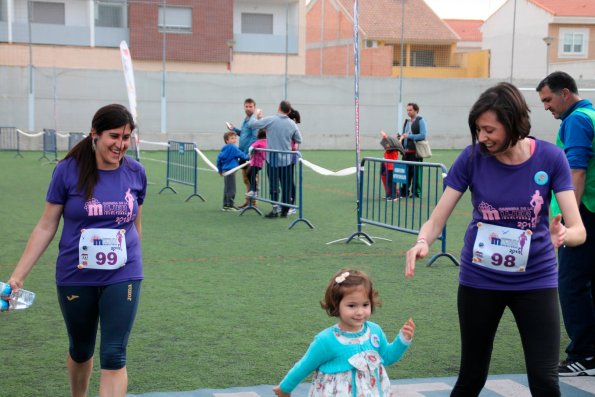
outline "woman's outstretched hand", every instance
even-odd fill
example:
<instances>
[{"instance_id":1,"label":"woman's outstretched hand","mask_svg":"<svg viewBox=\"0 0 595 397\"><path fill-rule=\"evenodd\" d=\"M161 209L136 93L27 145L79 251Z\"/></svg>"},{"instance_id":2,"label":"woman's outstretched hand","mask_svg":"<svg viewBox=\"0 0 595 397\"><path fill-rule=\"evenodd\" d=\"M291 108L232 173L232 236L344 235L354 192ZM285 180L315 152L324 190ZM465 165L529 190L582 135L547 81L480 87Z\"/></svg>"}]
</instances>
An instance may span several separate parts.
<instances>
[{"instance_id":1,"label":"woman's outstretched hand","mask_svg":"<svg viewBox=\"0 0 595 397\"><path fill-rule=\"evenodd\" d=\"M415 263L417 259L426 257L429 251L428 243L424 240L422 241L420 240L412 247L407 251L406 256L406 262L405 277L409 278L413 278L414 274L415 267Z\"/></svg>"},{"instance_id":2,"label":"woman's outstretched hand","mask_svg":"<svg viewBox=\"0 0 595 397\"><path fill-rule=\"evenodd\" d=\"M550 225L550 235L551 241L554 247L558 248L563 245L566 239L567 233L567 229L565 225L561 223L562 215L558 213L553 219Z\"/></svg>"}]
</instances>

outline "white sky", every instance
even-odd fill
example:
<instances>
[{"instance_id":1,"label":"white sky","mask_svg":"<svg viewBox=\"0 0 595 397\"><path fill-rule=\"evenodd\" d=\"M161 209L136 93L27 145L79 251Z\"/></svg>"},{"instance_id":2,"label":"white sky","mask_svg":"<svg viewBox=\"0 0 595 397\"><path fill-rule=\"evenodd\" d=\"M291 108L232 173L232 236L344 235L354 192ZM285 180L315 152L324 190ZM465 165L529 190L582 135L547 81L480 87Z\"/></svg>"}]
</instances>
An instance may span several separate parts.
<instances>
[{"instance_id":1,"label":"white sky","mask_svg":"<svg viewBox=\"0 0 595 397\"><path fill-rule=\"evenodd\" d=\"M478 19L485 20L503 4L504 4L506 0L425 0L426 3L435 11L437 15L443 19Z\"/></svg>"}]
</instances>

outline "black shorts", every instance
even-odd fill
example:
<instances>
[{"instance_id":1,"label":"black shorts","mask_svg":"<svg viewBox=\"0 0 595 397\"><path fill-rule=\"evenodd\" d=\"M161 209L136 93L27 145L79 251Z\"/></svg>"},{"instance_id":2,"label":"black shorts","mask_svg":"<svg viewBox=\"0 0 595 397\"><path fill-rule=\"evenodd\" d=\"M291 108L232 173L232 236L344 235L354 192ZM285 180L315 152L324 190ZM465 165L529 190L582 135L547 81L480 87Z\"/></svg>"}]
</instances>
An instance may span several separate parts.
<instances>
[{"instance_id":1,"label":"black shorts","mask_svg":"<svg viewBox=\"0 0 595 397\"><path fill-rule=\"evenodd\" d=\"M69 338L69 352L72 359L79 364L88 361L94 354L98 325L101 324L100 361L101 369L114 370L123 368L126 364L126 352L128 340L135 318L139 301L141 280L134 280L103 286L57 286L58 298Z\"/></svg>"}]
</instances>

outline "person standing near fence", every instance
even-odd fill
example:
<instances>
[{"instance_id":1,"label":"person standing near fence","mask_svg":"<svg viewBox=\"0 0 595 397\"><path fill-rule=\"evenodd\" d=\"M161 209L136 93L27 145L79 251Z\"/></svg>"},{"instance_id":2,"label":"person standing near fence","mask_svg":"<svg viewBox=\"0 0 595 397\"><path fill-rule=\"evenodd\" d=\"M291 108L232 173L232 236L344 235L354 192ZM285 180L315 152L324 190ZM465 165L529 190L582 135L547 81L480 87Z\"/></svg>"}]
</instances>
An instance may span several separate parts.
<instances>
[{"instance_id":1,"label":"person standing near fence","mask_svg":"<svg viewBox=\"0 0 595 397\"><path fill-rule=\"evenodd\" d=\"M245 153L236 146L237 136L234 132L225 132L223 138L225 143L217 157L217 168L219 173L224 179L224 185L223 204L222 211L238 211L239 209L234 203L236 192L236 175L235 171L227 175L222 175L227 171L231 170L239 166L239 159L245 162L249 160L249 155Z\"/></svg>"},{"instance_id":2,"label":"person standing near fence","mask_svg":"<svg viewBox=\"0 0 595 397\"><path fill-rule=\"evenodd\" d=\"M386 194L386 200L389 201L393 200L396 201L399 199L399 194L397 191L398 187L394 185L393 175L394 165L393 163L388 162L381 164L381 178ZM398 160L399 153L403 154L404 148L398 139L388 136L384 131L380 131L380 137L381 139L380 144L384 149L383 158L389 160Z\"/></svg>"},{"instance_id":3,"label":"person standing near fence","mask_svg":"<svg viewBox=\"0 0 595 397\"><path fill-rule=\"evenodd\" d=\"M301 123L301 117L300 112L293 108L287 116L296 123L296 125ZM295 204L296 194L296 187L295 178L292 179L291 194L291 204ZM292 161L291 168L292 166L291 174L294 175L295 166L296 166L299 160L299 155L292 155ZM299 151L299 144L292 139L291 143L292 151ZM288 212L289 215L297 213L295 208L290 208Z\"/></svg>"},{"instance_id":4,"label":"person standing near fence","mask_svg":"<svg viewBox=\"0 0 595 397\"><path fill-rule=\"evenodd\" d=\"M241 129L239 129L231 123L227 123L227 128L238 135L239 139L239 143L238 148L246 154L247 154L250 147L257 139L258 128L252 128L248 125L250 120L256 117L256 106L255 102L251 97L244 100L244 111L246 116L242 123ZM242 170L242 174L243 182L246 188L246 193L250 191L249 169L245 166ZM246 201L238 208L244 208L250 204L250 198L246 197ZM240 160L240 164L244 164L245 160ZM256 203L253 200L253 205Z\"/></svg>"},{"instance_id":5,"label":"person standing near fence","mask_svg":"<svg viewBox=\"0 0 595 397\"><path fill-rule=\"evenodd\" d=\"M595 375L595 260L592 259L595 252L595 159L594 155L595 141L595 110L592 103L579 97L576 83L571 76L563 72L554 72L541 81L536 89L545 109L550 111L555 118L562 120L557 137L557 145L563 149L570 165L576 200L579 206L580 214L587 231L587 239L585 244L576 247L568 246L560 247L558 252L559 266L559 297L566 331L570 339L570 344L566 347L567 358L560 363L559 376ZM558 205L551 203L554 209Z\"/></svg>"},{"instance_id":6,"label":"person standing near fence","mask_svg":"<svg viewBox=\"0 0 595 397\"><path fill-rule=\"evenodd\" d=\"M252 118L249 122L249 127L257 129L264 128L267 130L267 149L285 152L290 152L292 149L292 141L298 144L302 143L302 136L295 122L288 117L292 109L291 104L285 100L280 102L277 114L260 119ZM279 202L279 187L281 190L282 203L291 204L291 188L293 180L292 165L292 157L295 155L275 152L269 152L267 158L267 172L269 180L270 197L272 201ZM264 216L270 218L287 217L289 209L289 207L275 204L271 212Z\"/></svg>"},{"instance_id":7,"label":"person standing near fence","mask_svg":"<svg viewBox=\"0 0 595 397\"><path fill-rule=\"evenodd\" d=\"M423 160L417 153L415 142L426 139L427 137L427 125L425 119L419 115L419 106L415 103L408 103L406 108L407 114L409 118L404 121L402 134L398 137L405 149L403 160L408 161L423 162ZM408 166L408 173L407 186L403 185L401 189L401 197L411 197L415 194L416 198L421 196L421 173L416 171L416 167Z\"/></svg>"},{"instance_id":8,"label":"person standing near fence","mask_svg":"<svg viewBox=\"0 0 595 397\"><path fill-rule=\"evenodd\" d=\"M556 249L562 245L575 246L584 243L586 234L574 195L569 165L562 150L551 143L529 137L530 129L529 109L520 91L510 83L499 83L482 93L471 109L468 120L472 143L456 159L444 181L445 190L428 220L421 228L414 246L407 251L405 277L413 278L416 260L427 256L431 245L442 232L449 217L466 190L470 188L473 207L472 219L466 231L462 250L457 303L461 338L461 359L458 379L450 396L478 397L486 381L496 332L506 306L513 313L522 341L531 396L560 396L558 369L560 337L560 324L557 293ZM552 193L557 197L566 224L561 224L561 215L556 216L549 225L549 203ZM539 212L535 217L536 195L541 196Z\"/></svg>"},{"instance_id":9,"label":"person standing near fence","mask_svg":"<svg viewBox=\"0 0 595 397\"><path fill-rule=\"evenodd\" d=\"M99 109L93 118L90 134L75 146L55 168L47 193L45 210L33 231L22 255L8 281L14 291L22 288L27 276L53 239L62 217L64 221L56 265L57 295L70 342L67 357L67 367L72 397L87 396L93 368L95 342L99 322L101 329L99 396L124 397L127 390L126 349L138 306L141 282L143 278L141 246L141 213L147 186L145 171L140 163L125 156L135 124L131 114L124 106L113 104Z\"/></svg>"},{"instance_id":10,"label":"person standing near fence","mask_svg":"<svg viewBox=\"0 0 595 397\"><path fill-rule=\"evenodd\" d=\"M247 197L252 198L258 196L258 175L262 169L266 160L266 152L259 150L253 150L256 149L267 149L266 129L260 129L258 132L257 139L251 146L249 150L250 156L250 170L249 174L250 184L250 191L246 195Z\"/></svg>"}]
</instances>

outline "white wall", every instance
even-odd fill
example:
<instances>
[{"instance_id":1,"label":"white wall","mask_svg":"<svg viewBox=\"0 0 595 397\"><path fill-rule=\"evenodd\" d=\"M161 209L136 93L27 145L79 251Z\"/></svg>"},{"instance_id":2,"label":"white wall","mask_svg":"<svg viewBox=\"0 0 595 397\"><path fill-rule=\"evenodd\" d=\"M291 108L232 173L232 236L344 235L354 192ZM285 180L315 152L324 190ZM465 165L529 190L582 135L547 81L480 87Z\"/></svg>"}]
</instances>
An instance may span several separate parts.
<instances>
[{"instance_id":1,"label":"white wall","mask_svg":"<svg viewBox=\"0 0 595 397\"><path fill-rule=\"evenodd\" d=\"M595 79L595 60L590 60L588 61L562 62L558 63L554 63L550 64L550 72L558 70L564 71L574 77L578 80L590 80Z\"/></svg>"},{"instance_id":2,"label":"white wall","mask_svg":"<svg viewBox=\"0 0 595 397\"><path fill-rule=\"evenodd\" d=\"M227 120L239 126L243 118L243 100L252 96L267 115L275 113L284 93L284 75L255 75L209 74L169 72L167 76L167 134L160 134L160 114L161 72L136 72L135 76L138 101L138 123L143 139L154 141L187 140L197 142L201 149L219 149ZM35 132L49 127L62 132L88 132L91 118L98 108L109 103L128 104L122 71L35 68ZM301 113L303 121L300 128L304 134L304 149L350 149L354 147L355 114L353 77L288 76L288 98ZM470 135L467 119L469 110L482 91L500 81L495 79L403 79L403 102L417 102L420 107L420 113L427 121L432 147L461 149L470 143ZM363 149L380 149L378 134L381 129L394 134L397 130L399 83L397 78L362 78L360 80L360 123L361 145ZM28 129L28 76L26 67L0 67L0 125L16 127L23 130ZM527 88L523 92L531 109L532 133L538 137L553 141L559 125L549 112L544 111L535 89L540 79L513 82L518 86ZM579 89L591 87L592 91L580 91L583 97L595 101L595 80L580 80ZM40 143L23 139L23 144L30 144L29 149L40 149Z\"/></svg>"},{"instance_id":3,"label":"white wall","mask_svg":"<svg viewBox=\"0 0 595 397\"><path fill-rule=\"evenodd\" d=\"M547 47L543 40L548 34L548 25L553 20L553 16L526 0L516 0L516 18L514 40L514 53L512 52L513 38L514 0L509 0L482 25L483 39L483 49L490 49L490 77L500 79L510 78L511 74L511 66L513 77L523 79L532 79L546 76L546 63Z\"/></svg>"}]
</instances>

